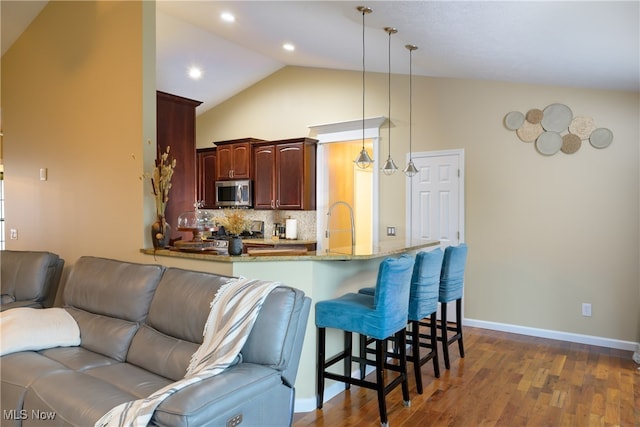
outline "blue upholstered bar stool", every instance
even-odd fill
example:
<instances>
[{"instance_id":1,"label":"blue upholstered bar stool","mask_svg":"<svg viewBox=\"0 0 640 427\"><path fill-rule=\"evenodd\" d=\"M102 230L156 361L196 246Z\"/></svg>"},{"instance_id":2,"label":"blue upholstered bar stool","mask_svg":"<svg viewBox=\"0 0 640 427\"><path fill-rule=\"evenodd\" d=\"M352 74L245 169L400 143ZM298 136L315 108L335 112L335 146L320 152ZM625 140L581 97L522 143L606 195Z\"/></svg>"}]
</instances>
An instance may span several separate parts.
<instances>
[{"instance_id":1,"label":"blue upholstered bar stool","mask_svg":"<svg viewBox=\"0 0 640 427\"><path fill-rule=\"evenodd\" d=\"M440 323L438 327L441 331L441 335L438 339L442 344L444 361L446 369L450 369L449 353L448 348L453 342L458 342L460 357L464 359L464 350L462 328L462 300L465 268L468 249L466 244L462 243L457 246L450 246L445 249L440 280L439 291L439 299L441 310ZM451 325L447 318L447 303L456 301L456 316L455 325ZM454 332L454 336L448 336L448 332Z\"/></svg>"},{"instance_id":2,"label":"blue upholstered bar stool","mask_svg":"<svg viewBox=\"0 0 640 427\"><path fill-rule=\"evenodd\" d=\"M397 386L401 385L405 406L410 404L407 379L406 356L406 327L410 289L409 285L414 261L413 257L405 254L397 258L387 258L380 263L374 296L355 293L349 293L337 298L316 303L315 315L318 334L317 351L317 406L320 410L323 404L324 386L325 379L331 379L345 383L345 388L352 384L377 391L381 425L387 427L386 395ZM375 360L369 360L366 354L359 358L352 355L352 336L354 332L374 339L376 343ZM326 328L340 329L344 331L344 350L327 360L325 353ZM362 362L375 366L376 382L351 377L351 361ZM394 335L400 348L398 365L391 365L386 359L385 340ZM344 361L344 375L328 372L326 369L340 361ZM399 373L385 385L385 369Z\"/></svg>"},{"instance_id":3,"label":"blue upholstered bar stool","mask_svg":"<svg viewBox=\"0 0 640 427\"><path fill-rule=\"evenodd\" d=\"M438 306L440 275L443 263L443 251L439 248L431 251L421 251L416 256L411 281L408 314L408 342L412 349L411 355L407 355L407 360L413 363L417 390L419 394L423 393L421 366L432 360L435 378L439 378L440 374L437 347L437 322L436 317ZM360 335L360 353L366 352L366 337ZM371 295L375 293L375 288L363 288L358 292ZM421 355L421 348L430 350L426 353ZM428 334L423 330L428 329ZM420 327L424 328L420 333Z\"/></svg>"}]
</instances>

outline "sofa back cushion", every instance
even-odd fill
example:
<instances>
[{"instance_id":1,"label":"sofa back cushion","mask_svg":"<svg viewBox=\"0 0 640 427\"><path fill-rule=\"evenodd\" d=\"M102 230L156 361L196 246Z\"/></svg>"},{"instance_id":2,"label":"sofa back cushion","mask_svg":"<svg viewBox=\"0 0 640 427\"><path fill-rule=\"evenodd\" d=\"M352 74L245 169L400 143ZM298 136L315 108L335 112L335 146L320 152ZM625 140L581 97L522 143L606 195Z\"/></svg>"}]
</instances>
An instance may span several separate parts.
<instances>
[{"instance_id":1,"label":"sofa back cushion","mask_svg":"<svg viewBox=\"0 0 640 427\"><path fill-rule=\"evenodd\" d=\"M146 319L153 296L164 270L163 266L131 263L96 257L81 257L73 267L65 285L62 302L79 324L81 336L81 346L87 349L113 358L120 361L124 361L132 338L141 323Z\"/></svg>"},{"instance_id":2,"label":"sofa back cushion","mask_svg":"<svg viewBox=\"0 0 640 427\"><path fill-rule=\"evenodd\" d=\"M211 303L220 287L230 279L230 277L207 273L184 270L177 268L167 268L157 288L145 324L135 333L127 358L128 362L173 380L177 380L184 377L192 355L203 341L203 329L211 308Z\"/></svg>"},{"instance_id":3,"label":"sofa back cushion","mask_svg":"<svg viewBox=\"0 0 640 427\"><path fill-rule=\"evenodd\" d=\"M13 302L30 301L40 304L54 295L60 278L63 261L55 254L47 252L29 251L20 251L2 250L0 254L0 293L2 297L2 304Z\"/></svg>"}]
</instances>

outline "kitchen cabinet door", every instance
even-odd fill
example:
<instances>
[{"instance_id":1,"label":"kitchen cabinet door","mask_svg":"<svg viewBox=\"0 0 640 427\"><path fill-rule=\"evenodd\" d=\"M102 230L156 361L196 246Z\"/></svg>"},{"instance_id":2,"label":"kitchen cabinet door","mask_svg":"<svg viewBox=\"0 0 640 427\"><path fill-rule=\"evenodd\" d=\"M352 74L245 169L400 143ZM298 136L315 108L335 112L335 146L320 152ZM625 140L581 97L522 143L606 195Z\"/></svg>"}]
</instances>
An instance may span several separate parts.
<instances>
[{"instance_id":1,"label":"kitchen cabinet door","mask_svg":"<svg viewBox=\"0 0 640 427\"><path fill-rule=\"evenodd\" d=\"M246 143L241 143L232 145L232 179L251 179L251 148L250 143Z\"/></svg>"},{"instance_id":2,"label":"kitchen cabinet door","mask_svg":"<svg viewBox=\"0 0 640 427\"><path fill-rule=\"evenodd\" d=\"M252 138L242 138L244 139L215 142L217 148L216 163L216 180L252 179L252 165L253 161L252 156L252 143L257 142L262 142L263 140Z\"/></svg>"},{"instance_id":3,"label":"kitchen cabinet door","mask_svg":"<svg viewBox=\"0 0 640 427\"><path fill-rule=\"evenodd\" d=\"M304 201L305 197L304 190L304 144L300 143L287 144L277 145L276 154L275 182L276 186L276 201L278 209L304 209Z\"/></svg>"},{"instance_id":4,"label":"kitchen cabinet door","mask_svg":"<svg viewBox=\"0 0 640 427\"><path fill-rule=\"evenodd\" d=\"M254 146L254 184L253 188L254 196L254 209L275 209L275 145Z\"/></svg>"},{"instance_id":5,"label":"kitchen cabinet door","mask_svg":"<svg viewBox=\"0 0 640 427\"><path fill-rule=\"evenodd\" d=\"M270 144L261 144L254 146L254 209L308 210L315 210L316 154L316 140L308 138L289 139L291 140L274 141Z\"/></svg>"},{"instance_id":6,"label":"kitchen cabinet door","mask_svg":"<svg viewBox=\"0 0 640 427\"><path fill-rule=\"evenodd\" d=\"M216 148L198 149L197 154L198 185L197 200L202 202L202 208L209 209L215 208L215 201L216 163L216 158L217 152Z\"/></svg>"},{"instance_id":7,"label":"kitchen cabinet door","mask_svg":"<svg viewBox=\"0 0 640 427\"><path fill-rule=\"evenodd\" d=\"M231 179L231 176L233 168L233 154L231 146L227 146L217 145L216 164L216 180L226 180Z\"/></svg>"}]
</instances>

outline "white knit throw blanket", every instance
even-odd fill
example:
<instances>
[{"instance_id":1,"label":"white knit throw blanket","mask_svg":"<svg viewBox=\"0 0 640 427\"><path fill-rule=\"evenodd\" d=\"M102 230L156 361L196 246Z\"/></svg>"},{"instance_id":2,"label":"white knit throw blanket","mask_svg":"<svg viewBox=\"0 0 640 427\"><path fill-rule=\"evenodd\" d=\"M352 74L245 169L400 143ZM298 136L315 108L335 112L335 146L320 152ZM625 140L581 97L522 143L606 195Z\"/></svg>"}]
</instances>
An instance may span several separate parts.
<instances>
[{"instance_id":1,"label":"white knit throw blanket","mask_svg":"<svg viewBox=\"0 0 640 427\"><path fill-rule=\"evenodd\" d=\"M237 279L224 284L218 291L211 304L211 311L205 325L203 343L192 356L191 361L184 378L161 389L146 398L120 404L111 410L95 423L95 427L113 427L117 426L138 427L147 426L155 410L163 401L174 393L188 386L221 373L234 361L247 339L264 301L270 292L281 283L249 279Z\"/></svg>"}]
</instances>

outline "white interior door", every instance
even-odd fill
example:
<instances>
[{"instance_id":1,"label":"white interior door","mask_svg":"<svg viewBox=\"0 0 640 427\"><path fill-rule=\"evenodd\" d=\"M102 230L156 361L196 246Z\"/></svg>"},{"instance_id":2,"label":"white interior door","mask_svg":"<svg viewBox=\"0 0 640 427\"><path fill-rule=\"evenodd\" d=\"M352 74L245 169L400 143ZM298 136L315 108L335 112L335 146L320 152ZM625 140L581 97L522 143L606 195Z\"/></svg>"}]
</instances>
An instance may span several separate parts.
<instances>
[{"instance_id":1,"label":"white interior door","mask_svg":"<svg viewBox=\"0 0 640 427\"><path fill-rule=\"evenodd\" d=\"M463 151L452 151L416 153L412 157L415 165L419 172L412 178L408 178L407 210L408 216L407 240L414 245L427 240L440 240L442 248L451 245L456 245L463 240L463 196L464 192L463 183Z\"/></svg>"},{"instance_id":2,"label":"white interior door","mask_svg":"<svg viewBox=\"0 0 640 427\"><path fill-rule=\"evenodd\" d=\"M464 151L460 150L416 153L411 156L419 173L412 178L407 178L407 241L413 245L428 240L440 240L442 249L451 245L456 245L464 241ZM455 314L455 302L448 305L448 317L452 319Z\"/></svg>"}]
</instances>

